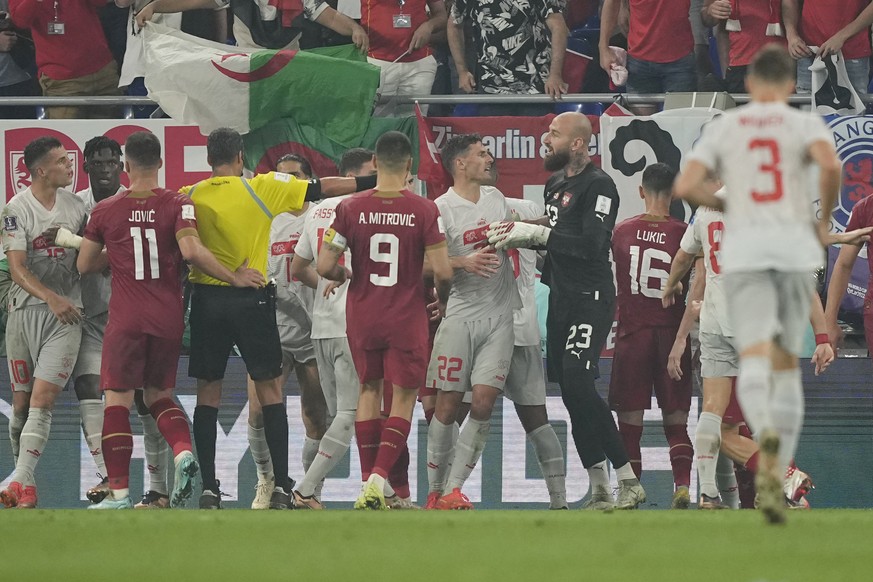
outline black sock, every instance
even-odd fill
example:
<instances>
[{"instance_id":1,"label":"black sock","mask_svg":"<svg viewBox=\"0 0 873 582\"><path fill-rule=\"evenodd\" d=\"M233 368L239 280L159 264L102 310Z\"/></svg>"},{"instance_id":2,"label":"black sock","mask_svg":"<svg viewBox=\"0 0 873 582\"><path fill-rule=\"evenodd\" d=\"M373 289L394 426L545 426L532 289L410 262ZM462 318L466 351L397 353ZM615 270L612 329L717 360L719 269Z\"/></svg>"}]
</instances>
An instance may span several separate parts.
<instances>
[{"instance_id":1,"label":"black sock","mask_svg":"<svg viewBox=\"0 0 873 582\"><path fill-rule=\"evenodd\" d=\"M208 489L217 492L218 486L215 476L215 464L217 429L218 408L204 405L196 405L193 420L193 433L204 490Z\"/></svg>"},{"instance_id":2,"label":"black sock","mask_svg":"<svg viewBox=\"0 0 873 582\"><path fill-rule=\"evenodd\" d=\"M262 406L265 436L272 460L276 485L289 492L290 486L288 476L288 423L287 412L284 403Z\"/></svg>"}]
</instances>

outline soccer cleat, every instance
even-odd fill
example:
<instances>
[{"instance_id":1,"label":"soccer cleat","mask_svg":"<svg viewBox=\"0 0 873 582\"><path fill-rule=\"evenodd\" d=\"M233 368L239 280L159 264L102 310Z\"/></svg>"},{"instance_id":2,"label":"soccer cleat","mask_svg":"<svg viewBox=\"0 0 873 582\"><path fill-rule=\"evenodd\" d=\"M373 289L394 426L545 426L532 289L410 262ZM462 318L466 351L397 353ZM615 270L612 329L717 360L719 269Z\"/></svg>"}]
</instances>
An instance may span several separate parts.
<instances>
[{"instance_id":1,"label":"soccer cleat","mask_svg":"<svg viewBox=\"0 0 873 582\"><path fill-rule=\"evenodd\" d=\"M421 508L414 503L410 498L403 498L398 495L394 495L389 497L385 498L386 505L388 509L397 510L420 510Z\"/></svg>"},{"instance_id":2,"label":"soccer cleat","mask_svg":"<svg viewBox=\"0 0 873 582\"><path fill-rule=\"evenodd\" d=\"M615 505L615 509L625 510L636 509L642 503L646 501L646 495L644 490L638 479L627 479L619 481L618 493Z\"/></svg>"},{"instance_id":3,"label":"soccer cleat","mask_svg":"<svg viewBox=\"0 0 873 582\"><path fill-rule=\"evenodd\" d=\"M589 499L582 505L582 509L591 510L612 511L614 508L614 499L610 490L604 486L594 486Z\"/></svg>"},{"instance_id":4,"label":"soccer cleat","mask_svg":"<svg viewBox=\"0 0 873 582\"><path fill-rule=\"evenodd\" d=\"M295 496L292 489L291 492L287 492L282 487L276 486L273 490L270 501L269 509L278 510L295 509ZM291 480L291 486L293 487L295 481Z\"/></svg>"},{"instance_id":5,"label":"soccer cleat","mask_svg":"<svg viewBox=\"0 0 873 582\"><path fill-rule=\"evenodd\" d=\"M432 510L436 509L436 505L440 498L441 494L437 491L433 491L428 494L426 502L424 508L426 510Z\"/></svg>"},{"instance_id":6,"label":"soccer cleat","mask_svg":"<svg viewBox=\"0 0 873 582\"><path fill-rule=\"evenodd\" d=\"M698 505L698 509L705 510L712 510L729 509L729 507L724 504L719 496L714 497L710 497L702 493Z\"/></svg>"},{"instance_id":7,"label":"soccer cleat","mask_svg":"<svg viewBox=\"0 0 873 582\"><path fill-rule=\"evenodd\" d=\"M199 499L199 508L208 510L217 509L222 509L221 502L221 497L223 494L220 490L220 481L216 479L216 486L215 490L212 490L204 488Z\"/></svg>"},{"instance_id":8,"label":"soccer cleat","mask_svg":"<svg viewBox=\"0 0 873 582\"><path fill-rule=\"evenodd\" d=\"M144 494L140 502L134 505L134 509L165 509L170 507L170 500L168 495L162 494L152 490L150 490Z\"/></svg>"},{"instance_id":9,"label":"soccer cleat","mask_svg":"<svg viewBox=\"0 0 873 582\"><path fill-rule=\"evenodd\" d=\"M473 510L473 505L467 497L467 496L463 494L459 488L454 488L450 493L441 497L436 504L435 509L440 510Z\"/></svg>"},{"instance_id":10,"label":"soccer cleat","mask_svg":"<svg viewBox=\"0 0 873 582\"><path fill-rule=\"evenodd\" d=\"M263 480L259 479L255 489L256 493L251 505L251 509L256 510L264 510L269 509L272 493L275 487L275 480L271 478L267 480Z\"/></svg>"},{"instance_id":11,"label":"soccer cleat","mask_svg":"<svg viewBox=\"0 0 873 582\"><path fill-rule=\"evenodd\" d=\"M792 466L787 469L783 486L783 491L785 496L790 504L797 503L808 494L811 490L816 489L809 475L796 467Z\"/></svg>"},{"instance_id":12,"label":"soccer cleat","mask_svg":"<svg viewBox=\"0 0 873 582\"><path fill-rule=\"evenodd\" d=\"M13 508L17 507L19 499L24 496L24 489L20 482L12 481L6 489L0 492L0 502L7 508Z\"/></svg>"},{"instance_id":13,"label":"soccer cleat","mask_svg":"<svg viewBox=\"0 0 873 582\"><path fill-rule=\"evenodd\" d=\"M687 486L679 486L674 493L671 504L671 509L688 509L691 503L689 489Z\"/></svg>"},{"instance_id":14,"label":"soccer cleat","mask_svg":"<svg viewBox=\"0 0 873 582\"><path fill-rule=\"evenodd\" d=\"M320 501L315 495L308 496L304 496L295 490L293 493L294 495L296 508L305 509L321 510L325 509L324 505Z\"/></svg>"},{"instance_id":15,"label":"soccer cleat","mask_svg":"<svg viewBox=\"0 0 873 582\"><path fill-rule=\"evenodd\" d=\"M354 505L355 510L388 510L385 499L382 486L369 480L364 486L359 496Z\"/></svg>"},{"instance_id":16,"label":"soccer cleat","mask_svg":"<svg viewBox=\"0 0 873 582\"><path fill-rule=\"evenodd\" d=\"M176 508L184 507L193 494L195 481L199 468L192 451L185 451L180 454L180 457L175 464L174 487L171 495L170 502L171 507Z\"/></svg>"},{"instance_id":17,"label":"soccer cleat","mask_svg":"<svg viewBox=\"0 0 873 582\"><path fill-rule=\"evenodd\" d=\"M108 477L104 477L99 473L96 474L101 478L101 482L87 491L86 496L91 503L97 504L104 500L109 494Z\"/></svg>"},{"instance_id":18,"label":"soccer cleat","mask_svg":"<svg viewBox=\"0 0 873 582\"><path fill-rule=\"evenodd\" d=\"M787 509L792 510L806 510L811 509L810 505L808 501L805 497L801 497L797 502L787 501Z\"/></svg>"},{"instance_id":19,"label":"soccer cleat","mask_svg":"<svg viewBox=\"0 0 873 582\"><path fill-rule=\"evenodd\" d=\"M755 481L758 498L757 506L761 509L768 523L775 524L785 523L785 500L782 475L779 469L778 453L780 441L778 434L771 430L766 430L761 432L760 441L759 463Z\"/></svg>"},{"instance_id":20,"label":"soccer cleat","mask_svg":"<svg viewBox=\"0 0 873 582\"><path fill-rule=\"evenodd\" d=\"M20 509L33 509L37 507L37 491L35 485L23 487L23 493L19 496L17 506Z\"/></svg>"},{"instance_id":21,"label":"soccer cleat","mask_svg":"<svg viewBox=\"0 0 873 582\"><path fill-rule=\"evenodd\" d=\"M89 510L101 510L124 509L132 509L133 505L131 499L127 496L121 499L115 499L110 495L98 503L88 507Z\"/></svg>"}]
</instances>

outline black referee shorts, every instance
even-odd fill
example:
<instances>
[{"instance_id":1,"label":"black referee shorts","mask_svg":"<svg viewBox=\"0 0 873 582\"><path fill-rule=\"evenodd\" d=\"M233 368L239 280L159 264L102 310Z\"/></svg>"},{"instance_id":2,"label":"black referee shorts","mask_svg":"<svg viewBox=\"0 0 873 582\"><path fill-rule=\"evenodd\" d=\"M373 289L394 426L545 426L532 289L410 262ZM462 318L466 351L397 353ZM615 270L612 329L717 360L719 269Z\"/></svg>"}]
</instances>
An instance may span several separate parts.
<instances>
[{"instance_id":1,"label":"black referee shorts","mask_svg":"<svg viewBox=\"0 0 873 582\"><path fill-rule=\"evenodd\" d=\"M547 321L547 371L548 379L553 382L563 383L565 373L570 373L574 370L597 370L599 359L613 324L615 299L612 293L606 293L601 291L575 293L570 297L563 298L554 292L550 294Z\"/></svg>"},{"instance_id":2,"label":"black referee shorts","mask_svg":"<svg viewBox=\"0 0 873 582\"><path fill-rule=\"evenodd\" d=\"M195 284L192 293L190 318L191 348L188 376L207 381L221 380L224 376L228 358L234 344L238 347L249 374L256 381L270 380L280 376L282 365L282 352L276 320L275 297L274 286L259 289Z\"/></svg>"}]
</instances>

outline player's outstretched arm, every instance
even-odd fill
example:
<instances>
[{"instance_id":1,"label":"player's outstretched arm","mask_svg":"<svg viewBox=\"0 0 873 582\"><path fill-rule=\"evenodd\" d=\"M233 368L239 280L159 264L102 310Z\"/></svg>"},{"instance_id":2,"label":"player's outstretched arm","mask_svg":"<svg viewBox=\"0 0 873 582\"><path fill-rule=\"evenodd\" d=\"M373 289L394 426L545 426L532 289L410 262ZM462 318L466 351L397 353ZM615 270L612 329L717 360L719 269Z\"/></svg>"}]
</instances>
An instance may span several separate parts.
<instances>
[{"instance_id":1,"label":"player's outstretched arm","mask_svg":"<svg viewBox=\"0 0 873 582\"><path fill-rule=\"evenodd\" d=\"M328 177L319 179L311 182L305 199L313 201L325 198L335 197L372 189L376 187L376 175L371 176L353 177Z\"/></svg>"},{"instance_id":2,"label":"player's outstretched arm","mask_svg":"<svg viewBox=\"0 0 873 582\"><path fill-rule=\"evenodd\" d=\"M713 186L714 182L707 179L710 170L699 161L693 159L688 161L685 168L675 181L673 192L675 197L685 200L696 206L706 206L723 211L723 201L714 193L718 190Z\"/></svg>"},{"instance_id":3,"label":"player's outstretched arm","mask_svg":"<svg viewBox=\"0 0 873 582\"><path fill-rule=\"evenodd\" d=\"M511 248L522 248L545 247L551 234L551 229L546 226L531 223L514 221L501 221L490 224L486 233L489 243L499 250Z\"/></svg>"},{"instance_id":4,"label":"player's outstretched arm","mask_svg":"<svg viewBox=\"0 0 873 582\"><path fill-rule=\"evenodd\" d=\"M676 296L682 292L682 285L681 281L689 271L694 261L695 257L681 249L679 249L673 259L669 275L662 290L662 305L666 308L674 304Z\"/></svg>"},{"instance_id":5,"label":"player's outstretched arm","mask_svg":"<svg viewBox=\"0 0 873 582\"><path fill-rule=\"evenodd\" d=\"M304 258L296 253L292 259L291 270L292 277L300 281L306 286L312 289L317 289L318 285L318 275L312 265L312 261Z\"/></svg>"},{"instance_id":6,"label":"player's outstretched arm","mask_svg":"<svg viewBox=\"0 0 873 582\"><path fill-rule=\"evenodd\" d=\"M55 242L59 245L69 248L79 248L77 259L77 269L80 274L86 274L100 272L104 270L108 267L108 256L104 251L104 245L95 241L76 236L78 243L75 247L68 246L62 242L62 235L60 230Z\"/></svg>"},{"instance_id":7,"label":"player's outstretched arm","mask_svg":"<svg viewBox=\"0 0 873 582\"><path fill-rule=\"evenodd\" d=\"M826 245L852 245L859 246L870 240L873 233L873 227L867 227L840 233L829 233L826 238Z\"/></svg>"},{"instance_id":8,"label":"player's outstretched arm","mask_svg":"<svg viewBox=\"0 0 873 582\"><path fill-rule=\"evenodd\" d=\"M815 336L816 348L810 362L814 365L816 376L824 372L834 359L835 355L833 348L829 339L824 311L821 300L818 293L814 293L811 304L810 316L810 320Z\"/></svg>"},{"instance_id":9,"label":"player's outstretched arm","mask_svg":"<svg viewBox=\"0 0 873 582\"><path fill-rule=\"evenodd\" d=\"M843 333L837 322L838 315L840 306L845 295L853 267L860 250L860 246L848 245L842 245L838 257L834 265L827 291L827 306L824 313L826 328L830 342L837 346L841 343Z\"/></svg>"},{"instance_id":10,"label":"player's outstretched arm","mask_svg":"<svg viewBox=\"0 0 873 582\"><path fill-rule=\"evenodd\" d=\"M178 240L179 247L185 260L191 263L207 275L225 282L235 287L247 287L256 288L264 286L266 282L263 274L259 271L248 268L248 259L235 271L231 271L219 262L212 252L203 245L198 236L192 234L184 236Z\"/></svg>"},{"instance_id":11,"label":"player's outstretched arm","mask_svg":"<svg viewBox=\"0 0 873 582\"><path fill-rule=\"evenodd\" d=\"M138 26L142 27L146 22L150 21L155 13L173 13L204 8L215 8L217 3L213 0L155 0L144 7L141 11L136 14L136 21Z\"/></svg>"},{"instance_id":12,"label":"player's outstretched arm","mask_svg":"<svg viewBox=\"0 0 873 582\"><path fill-rule=\"evenodd\" d=\"M27 252L20 250L8 250L6 255L12 280L29 294L45 302L60 322L64 324L72 324L81 321L82 317L81 311L66 298L56 293L44 285L40 281L26 266Z\"/></svg>"},{"instance_id":13,"label":"player's outstretched arm","mask_svg":"<svg viewBox=\"0 0 873 582\"><path fill-rule=\"evenodd\" d=\"M446 244L440 244L426 249L426 258L432 271L434 283L436 289L439 305L440 314L444 316L446 307L451 289L453 273L454 272L449 259L447 248Z\"/></svg>"}]
</instances>

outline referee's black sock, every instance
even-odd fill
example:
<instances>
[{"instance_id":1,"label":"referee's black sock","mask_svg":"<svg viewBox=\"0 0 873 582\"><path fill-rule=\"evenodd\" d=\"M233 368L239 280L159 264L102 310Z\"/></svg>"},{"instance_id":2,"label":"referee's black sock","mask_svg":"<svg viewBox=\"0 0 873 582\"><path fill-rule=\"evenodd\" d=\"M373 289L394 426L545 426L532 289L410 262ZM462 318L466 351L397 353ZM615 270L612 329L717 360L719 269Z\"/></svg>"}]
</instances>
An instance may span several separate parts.
<instances>
[{"instance_id":1,"label":"referee's black sock","mask_svg":"<svg viewBox=\"0 0 873 582\"><path fill-rule=\"evenodd\" d=\"M215 464L217 429L218 408L204 405L196 405L193 420L193 432L204 490L208 489L218 493L218 485L215 478Z\"/></svg>"},{"instance_id":2,"label":"referee's black sock","mask_svg":"<svg viewBox=\"0 0 873 582\"><path fill-rule=\"evenodd\" d=\"M276 485L281 487L290 494L290 486L288 475L288 424L287 411L284 402L262 406L265 436L272 460Z\"/></svg>"}]
</instances>

